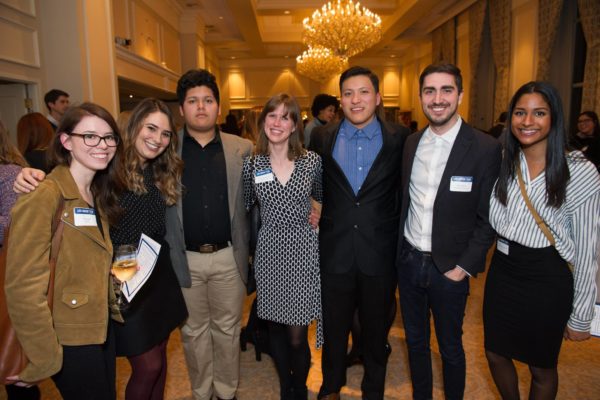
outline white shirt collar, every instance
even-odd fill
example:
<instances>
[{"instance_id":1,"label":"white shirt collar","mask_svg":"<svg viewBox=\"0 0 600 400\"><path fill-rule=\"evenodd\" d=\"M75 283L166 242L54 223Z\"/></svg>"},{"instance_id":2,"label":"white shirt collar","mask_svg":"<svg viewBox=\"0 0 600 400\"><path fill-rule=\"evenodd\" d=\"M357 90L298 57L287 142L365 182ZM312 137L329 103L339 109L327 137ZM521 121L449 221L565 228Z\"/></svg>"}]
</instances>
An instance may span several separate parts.
<instances>
[{"instance_id":1,"label":"white shirt collar","mask_svg":"<svg viewBox=\"0 0 600 400\"><path fill-rule=\"evenodd\" d=\"M457 114L457 119L455 123L448 131L441 135L436 134L432 131L430 126L427 127L424 133L423 138L428 141L432 141L435 140L440 139L446 142L452 146L454 142L462 125L462 118Z\"/></svg>"}]
</instances>

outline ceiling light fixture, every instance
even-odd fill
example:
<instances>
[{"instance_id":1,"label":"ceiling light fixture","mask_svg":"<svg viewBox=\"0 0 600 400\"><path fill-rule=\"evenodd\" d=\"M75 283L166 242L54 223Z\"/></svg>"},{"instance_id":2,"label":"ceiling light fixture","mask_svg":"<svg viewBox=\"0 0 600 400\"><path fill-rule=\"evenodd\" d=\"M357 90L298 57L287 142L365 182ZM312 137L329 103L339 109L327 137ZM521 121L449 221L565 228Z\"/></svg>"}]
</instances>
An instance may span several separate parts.
<instances>
[{"instance_id":1,"label":"ceiling light fixture","mask_svg":"<svg viewBox=\"0 0 600 400\"><path fill-rule=\"evenodd\" d=\"M299 73L319 82L324 82L334 75L339 73L348 67L348 58L337 56L329 49L318 46L314 47L309 46L308 50L304 51L303 54L296 58L297 64L296 66Z\"/></svg>"},{"instance_id":2,"label":"ceiling light fixture","mask_svg":"<svg viewBox=\"0 0 600 400\"><path fill-rule=\"evenodd\" d=\"M303 22L304 27L303 40L305 44L313 47L320 46L331 49L338 56L350 57L359 53L372 46L381 39L382 33L381 18L358 2L354 3L350 0L338 0L333 4L329 2L313 13L311 18L305 18Z\"/></svg>"}]
</instances>

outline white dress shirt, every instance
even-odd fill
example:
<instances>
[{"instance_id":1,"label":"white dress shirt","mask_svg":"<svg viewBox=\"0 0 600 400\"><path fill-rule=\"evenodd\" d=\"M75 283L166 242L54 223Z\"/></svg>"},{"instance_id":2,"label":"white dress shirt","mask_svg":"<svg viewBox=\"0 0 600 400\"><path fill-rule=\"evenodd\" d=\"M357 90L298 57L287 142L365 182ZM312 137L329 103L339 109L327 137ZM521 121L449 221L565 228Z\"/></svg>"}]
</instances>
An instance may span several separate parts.
<instances>
[{"instance_id":1,"label":"white dress shirt","mask_svg":"<svg viewBox=\"0 0 600 400\"><path fill-rule=\"evenodd\" d=\"M435 134L430 127L426 129L419 142L416 152L411 173L409 185L409 193L410 201L407 218L404 229L404 235L411 245L422 252L430 252L432 245L433 208L439 185L455 140L462 124L462 119L458 116L455 125L442 135Z\"/></svg>"}]
</instances>

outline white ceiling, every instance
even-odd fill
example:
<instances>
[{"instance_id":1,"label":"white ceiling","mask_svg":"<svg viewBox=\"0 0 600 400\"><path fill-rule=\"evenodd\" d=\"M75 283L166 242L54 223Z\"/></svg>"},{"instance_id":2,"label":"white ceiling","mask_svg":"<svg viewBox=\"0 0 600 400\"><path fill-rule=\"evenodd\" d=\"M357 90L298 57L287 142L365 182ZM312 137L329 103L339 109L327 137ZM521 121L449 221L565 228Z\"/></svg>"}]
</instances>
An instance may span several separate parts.
<instances>
[{"instance_id":1,"label":"white ceiling","mask_svg":"<svg viewBox=\"0 0 600 400\"><path fill-rule=\"evenodd\" d=\"M317 8L321 8L325 1L319 0L177 0L185 12L190 9L196 12L205 28L205 43L213 47L219 59L230 59L295 57L306 49L301 40L302 20L312 14ZM415 43L428 40L430 32L446 21L468 8L475 0L363 0L362 4L381 16L383 28L383 38L377 45L360 55L370 57L386 57L399 56Z\"/></svg>"}]
</instances>

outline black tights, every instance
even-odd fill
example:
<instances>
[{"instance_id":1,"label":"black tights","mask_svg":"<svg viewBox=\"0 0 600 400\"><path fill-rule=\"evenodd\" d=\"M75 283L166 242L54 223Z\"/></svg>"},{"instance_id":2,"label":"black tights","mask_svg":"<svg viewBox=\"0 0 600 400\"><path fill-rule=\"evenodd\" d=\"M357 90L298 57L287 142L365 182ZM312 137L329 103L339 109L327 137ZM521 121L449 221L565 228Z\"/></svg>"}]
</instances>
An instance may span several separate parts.
<instances>
[{"instance_id":1,"label":"black tights","mask_svg":"<svg viewBox=\"0 0 600 400\"><path fill-rule=\"evenodd\" d=\"M162 400L164 396L164 389L166 380L167 362L166 350L168 338L144 353L136 356L128 357L130 363L132 368L132 372L126 388L125 396L126 400Z\"/></svg>"},{"instance_id":2,"label":"black tights","mask_svg":"<svg viewBox=\"0 0 600 400\"><path fill-rule=\"evenodd\" d=\"M306 383L311 361L311 355L308 343L308 326L291 326L268 321L270 351L278 373L280 382L280 392L282 400L306 400L308 395Z\"/></svg>"},{"instance_id":3,"label":"black tights","mask_svg":"<svg viewBox=\"0 0 600 400\"><path fill-rule=\"evenodd\" d=\"M503 400L519 400L518 377L513 361L509 358L502 356L490 351L486 351L486 355L493 378ZM532 377L529 396L529 400L555 400L558 388L558 377L557 368L542 368L529 366Z\"/></svg>"}]
</instances>

